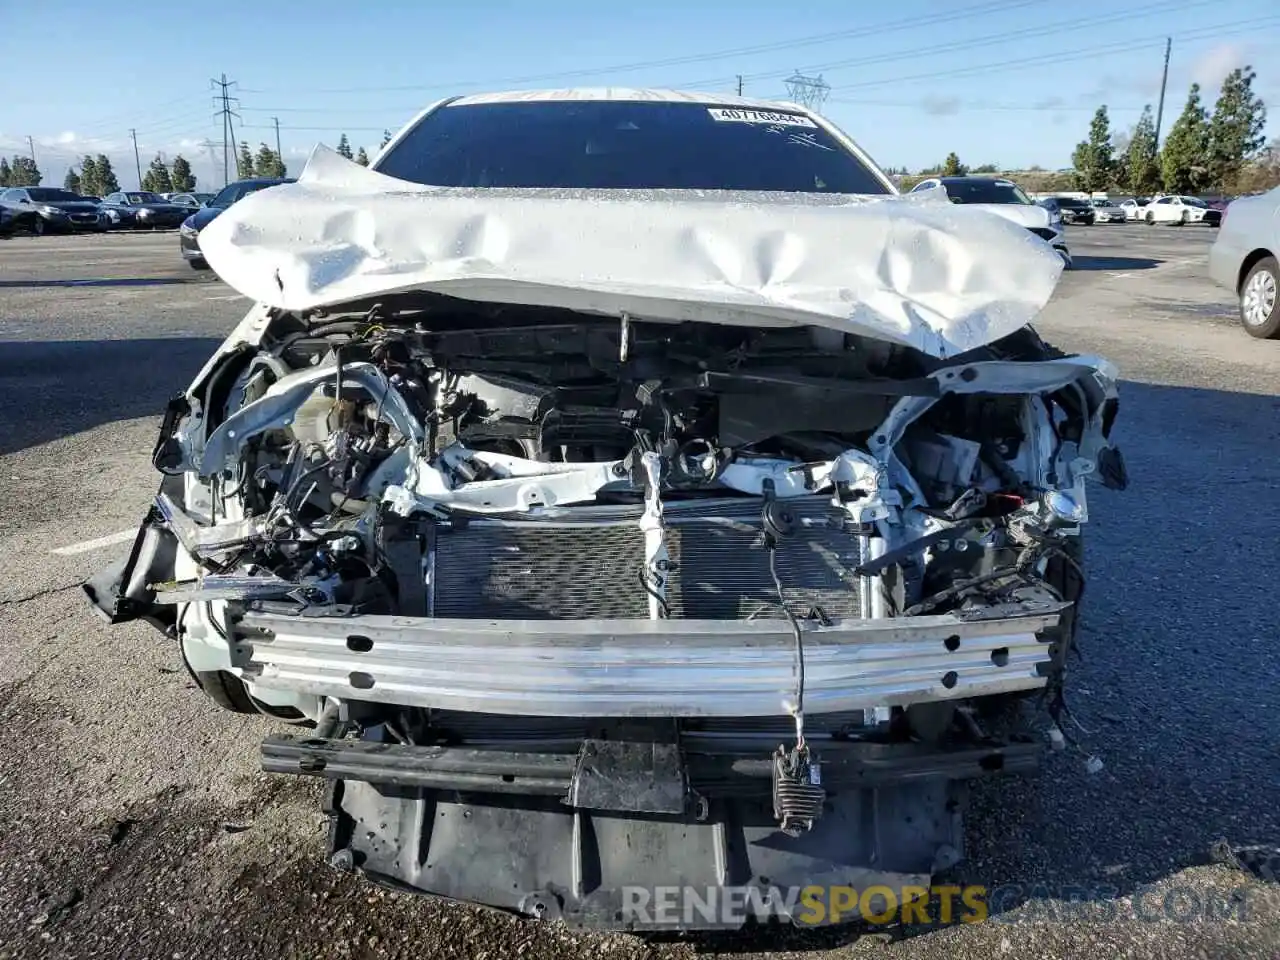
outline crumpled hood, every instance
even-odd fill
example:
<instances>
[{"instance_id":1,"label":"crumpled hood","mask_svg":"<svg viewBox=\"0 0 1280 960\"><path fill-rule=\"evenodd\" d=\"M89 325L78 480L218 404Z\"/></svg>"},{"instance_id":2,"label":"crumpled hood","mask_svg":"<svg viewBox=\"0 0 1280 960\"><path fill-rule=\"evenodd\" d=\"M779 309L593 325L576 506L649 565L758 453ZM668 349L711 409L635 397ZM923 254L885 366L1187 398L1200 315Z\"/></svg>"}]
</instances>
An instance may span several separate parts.
<instances>
[{"instance_id":1,"label":"crumpled hood","mask_svg":"<svg viewBox=\"0 0 1280 960\"><path fill-rule=\"evenodd\" d=\"M990 204L962 204L967 209L987 211L1026 228L1048 228L1050 223L1049 210L1037 204L1026 204L1016 203L1000 204L992 203Z\"/></svg>"},{"instance_id":2,"label":"crumpled hood","mask_svg":"<svg viewBox=\"0 0 1280 960\"><path fill-rule=\"evenodd\" d=\"M238 292L267 305L298 311L416 288L471 300L541 305L653 321L696 321L748 326L815 325L904 344L943 358L1004 337L1033 319L1049 299L1063 266L1047 244L1001 217L951 204L940 189L897 198L723 192L461 189L421 186L376 173L318 145L298 181L251 195L227 210L200 233L202 251L213 269Z\"/></svg>"}]
</instances>

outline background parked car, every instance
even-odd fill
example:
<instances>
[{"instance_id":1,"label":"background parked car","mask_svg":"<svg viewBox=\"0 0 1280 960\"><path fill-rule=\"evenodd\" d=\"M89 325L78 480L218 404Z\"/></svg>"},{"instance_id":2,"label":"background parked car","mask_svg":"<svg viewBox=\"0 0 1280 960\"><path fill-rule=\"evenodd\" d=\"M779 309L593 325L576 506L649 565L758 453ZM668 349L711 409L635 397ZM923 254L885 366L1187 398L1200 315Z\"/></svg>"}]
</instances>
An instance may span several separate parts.
<instances>
[{"instance_id":1,"label":"background parked car","mask_svg":"<svg viewBox=\"0 0 1280 960\"><path fill-rule=\"evenodd\" d=\"M168 198L170 202L193 210L201 208L215 197L215 193L198 192L172 193Z\"/></svg>"},{"instance_id":2,"label":"background parked car","mask_svg":"<svg viewBox=\"0 0 1280 960\"><path fill-rule=\"evenodd\" d=\"M1069 268L1072 262L1065 240L1061 216L1036 203L1013 181L1001 178L973 176L932 177L920 182L909 192L915 192L942 187L953 203L980 207L1019 224L1049 242Z\"/></svg>"},{"instance_id":3,"label":"background parked car","mask_svg":"<svg viewBox=\"0 0 1280 960\"><path fill-rule=\"evenodd\" d=\"M199 248L198 233L222 212L247 195L278 184L295 182L294 178L251 178L228 184L224 189L207 201L206 205L184 220L179 231L180 252L194 270L207 269L208 265Z\"/></svg>"},{"instance_id":4,"label":"background parked car","mask_svg":"<svg viewBox=\"0 0 1280 960\"><path fill-rule=\"evenodd\" d=\"M1262 195L1239 198L1230 203L1218 234L1209 250L1209 273L1214 281L1229 288L1239 297L1241 321L1246 331L1252 336L1265 339L1280 339L1280 265L1276 262L1280 254L1280 186Z\"/></svg>"},{"instance_id":5,"label":"background parked car","mask_svg":"<svg viewBox=\"0 0 1280 960\"><path fill-rule=\"evenodd\" d=\"M1210 208L1206 202L1198 198L1182 195L1157 196L1144 210L1143 217L1147 224L1162 223L1170 223L1182 225L1202 223L1212 226L1219 226L1222 219L1221 211Z\"/></svg>"},{"instance_id":6,"label":"background parked car","mask_svg":"<svg viewBox=\"0 0 1280 960\"><path fill-rule=\"evenodd\" d=\"M48 232L68 232L86 230L102 231L108 227L102 215L99 205L67 190L36 186L10 188L0 192L0 203L14 212L34 214L33 218L23 218L25 225L38 235Z\"/></svg>"},{"instance_id":7,"label":"background parked car","mask_svg":"<svg viewBox=\"0 0 1280 960\"><path fill-rule=\"evenodd\" d=\"M190 213L190 208L167 202L154 193L147 191L121 191L108 195L103 202L103 210L114 225L124 227L177 227Z\"/></svg>"},{"instance_id":8,"label":"background parked car","mask_svg":"<svg viewBox=\"0 0 1280 960\"><path fill-rule=\"evenodd\" d=\"M1123 213L1126 221L1138 221L1142 220L1145 206L1150 202L1150 198L1144 197L1137 197L1124 200L1119 205Z\"/></svg>"},{"instance_id":9,"label":"background parked car","mask_svg":"<svg viewBox=\"0 0 1280 960\"><path fill-rule=\"evenodd\" d=\"M0 236L9 237L19 230L33 230L37 215L32 211L13 210L0 203Z\"/></svg>"},{"instance_id":10,"label":"background parked car","mask_svg":"<svg viewBox=\"0 0 1280 960\"><path fill-rule=\"evenodd\" d=\"M1067 224L1074 224L1093 225L1096 220L1095 211L1090 201L1080 198L1061 196L1050 198L1056 202L1062 216L1063 222Z\"/></svg>"},{"instance_id":11,"label":"background parked car","mask_svg":"<svg viewBox=\"0 0 1280 960\"><path fill-rule=\"evenodd\" d=\"M1097 222L1103 223L1118 222L1124 222L1126 218L1125 213L1118 204L1108 199L1093 199L1088 202L1094 209Z\"/></svg>"}]
</instances>

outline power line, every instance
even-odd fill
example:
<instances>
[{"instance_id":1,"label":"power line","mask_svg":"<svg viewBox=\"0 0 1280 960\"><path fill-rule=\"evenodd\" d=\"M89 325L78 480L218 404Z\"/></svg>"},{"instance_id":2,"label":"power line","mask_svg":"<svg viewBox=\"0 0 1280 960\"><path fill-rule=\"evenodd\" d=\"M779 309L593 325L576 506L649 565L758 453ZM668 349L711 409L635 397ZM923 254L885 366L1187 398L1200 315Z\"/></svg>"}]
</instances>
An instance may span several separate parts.
<instances>
[{"instance_id":1,"label":"power line","mask_svg":"<svg viewBox=\"0 0 1280 960\"><path fill-rule=\"evenodd\" d=\"M925 80L942 79L989 73L999 68L1044 65L1077 61L1114 53L1135 52L1144 41L1128 39L1074 51L1070 53L1056 53L971 66L855 83L835 85L832 89L839 90L861 89ZM1190 39L1218 38L1227 35L1222 32L1234 27L1254 28L1262 24L1280 20L1280 15L1203 27L1178 35ZM1150 46L1151 39L1144 42Z\"/></svg>"},{"instance_id":2,"label":"power line","mask_svg":"<svg viewBox=\"0 0 1280 960\"><path fill-rule=\"evenodd\" d=\"M812 65L808 71L827 71L884 64L925 58L932 59L944 53L951 53L1004 44L1016 40L1037 39L1157 14L1186 10L1216 4L1218 0L1197 0L1187 3L1182 0L1162 0L1116 14L1085 17L948 42L941 44L936 43L904 50L832 61ZM745 80L754 81L776 79L786 76L786 71L766 71L745 75ZM700 80L677 85L679 87L695 87L715 80Z\"/></svg>"},{"instance_id":3,"label":"power line","mask_svg":"<svg viewBox=\"0 0 1280 960\"><path fill-rule=\"evenodd\" d=\"M935 44L895 52L837 60L815 65L809 72L891 63L1002 44L1010 41L1053 36L1057 34L1110 24L1161 13L1187 10L1210 5L1218 0L1198 0L1188 3L1183 0L1162 0L1120 13L1070 19L1052 24L1029 27L941 44ZM249 107L250 111L280 113L333 113L346 108L324 107ZM735 75L737 92L741 95L745 82L775 79L787 76L787 71L765 71L756 73ZM695 88L717 83L718 79L703 79L671 85L677 88ZM495 80L489 83L492 88L511 81ZM931 20L935 23L955 18L949 15ZM967 15L973 11L955 11L953 16ZM406 112L415 112L419 105L404 108ZM549 79L563 75L544 74L542 78ZM764 45L750 50L771 48L777 45ZM650 61L651 65L675 61ZM684 63L694 58L675 58ZM805 79L804 75L796 70L795 75ZM1121 41L1126 45L1137 41ZM392 90L412 88L382 88ZM572 71L569 76L583 72Z\"/></svg>"},{"instance_id":4,"label":"power line","mask_svg":"<svg viewBox=\"0 0 1280 960\"><path fill-rule=\"evenodd\" d=\"M834 42L853 38L860 39L919 27L923 17L916 15L887 23L867 25L763 44L655 60L633 62L597 68L588 68L479 81L449 81L401 86L372 86L322 89L310 89L311 93L322 94L406 92L436 89L461 89L510 85L630 72L735 58ZM1045 0L997 0L927 16L929 25L940 24L1041 4Z\"/></svg>"}]
</instances>

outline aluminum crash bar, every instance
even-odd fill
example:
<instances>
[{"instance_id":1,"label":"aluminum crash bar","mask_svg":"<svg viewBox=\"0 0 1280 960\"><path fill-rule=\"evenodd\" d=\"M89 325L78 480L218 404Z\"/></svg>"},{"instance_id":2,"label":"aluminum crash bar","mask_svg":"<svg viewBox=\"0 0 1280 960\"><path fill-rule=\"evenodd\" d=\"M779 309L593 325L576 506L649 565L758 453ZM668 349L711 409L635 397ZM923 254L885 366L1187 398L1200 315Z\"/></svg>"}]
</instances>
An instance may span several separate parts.
<instances>
[{"instance_id":1,"label":"aluminum crash bar","mask_svg":"<svg viewBox=\"0 0 1280 960\"><path fill-rule=\"evenodd\" d=\"M527 716L628 717L776 716L795 688L794 636L786 621L694 620L630 620L530 621L419 618L391 616L311 617L249 611L237 623L233 665L251 683L317 695L418 707ZM1050 639L1039 634L1058 623L1062 605L1045 605L1034 613L979 620L951 615L832 621L830 625L804 624L805 707L815 713L981 696L1043 687L1042 667L1051 659Z\"/></svg>"}]
</instances>

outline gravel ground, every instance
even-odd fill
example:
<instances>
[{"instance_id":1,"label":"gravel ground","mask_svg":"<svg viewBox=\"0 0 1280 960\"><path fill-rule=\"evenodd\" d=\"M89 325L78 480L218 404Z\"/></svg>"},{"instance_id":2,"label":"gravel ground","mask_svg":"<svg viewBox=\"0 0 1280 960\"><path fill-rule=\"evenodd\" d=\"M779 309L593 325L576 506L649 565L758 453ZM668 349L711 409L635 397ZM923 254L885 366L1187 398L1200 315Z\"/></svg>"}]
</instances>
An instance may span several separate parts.
<instances>
[{"instance_id":1,"label":"gravel ground","mask_svg":"<svg viewBox=\"0 0 1280 960\"><path fill-rule=\"evenodd\" d=\"M1133 481L1127 493L1097 492L1092 500L1082 651L1067 689L1084 751L1054 754L1040 777L984 782L973 790L967 858L956 878L1001 889L997 915L987 923L877 934L788 931L681 939L591 935L449 903L391 893L325 867L318 787L257 772L256 744L278 725L219 712L190 685L172 645L138 624L108 629L89 614L76 587L120 546L69 553L51 551L132 528L156 485L147 459L163 400L182 387L248 304L212 277L193 273L178 258L174 234L0 240L0 749L0 958L407 957L751 957L1280 957L1280 895L1275 884L1211 860L1211 846L1279 845L1280 648L1273 605L1280 481L1280 344L1251 341L1236 324L1231 296L1204 279L1209 230L1103 225L1071 233L1079 269L1066 276L1039 327L1060 347L1111 357L1124 376L1119 434ZM1167 902L1177 920L1144 920ZM1103 760L1101 773L1085 772L1085 751ZM1206 915L1225 905L1229 919Z\"/></svg>"}]
</instances>

